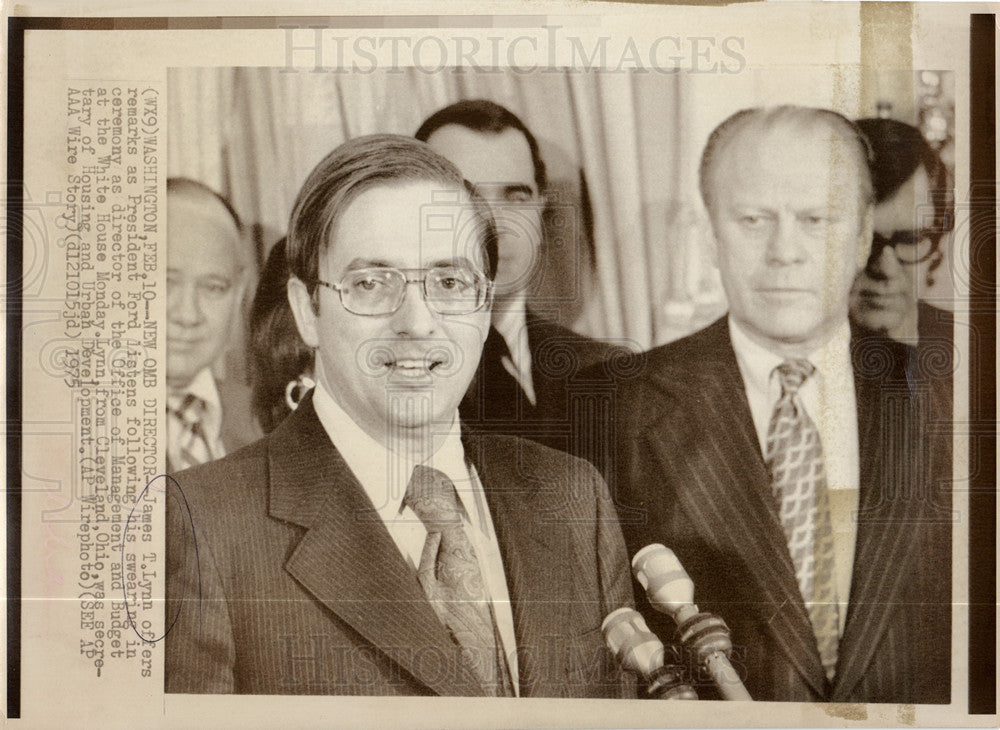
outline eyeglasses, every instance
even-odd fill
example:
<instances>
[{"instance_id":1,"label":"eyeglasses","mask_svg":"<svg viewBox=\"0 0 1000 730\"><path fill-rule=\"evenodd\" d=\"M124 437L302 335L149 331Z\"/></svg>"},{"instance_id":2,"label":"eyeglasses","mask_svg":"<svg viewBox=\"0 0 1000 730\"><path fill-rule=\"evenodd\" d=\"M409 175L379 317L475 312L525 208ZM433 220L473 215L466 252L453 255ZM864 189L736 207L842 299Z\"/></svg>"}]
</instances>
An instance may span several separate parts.
<instances>
[{"instance_id":1,"label":"eyeglasses","mask_svg":"<svg viewBox=\"0 0 1000 730\"><path fill-rule=\"evenodd\" d=\"M479 310L487 303L493 282L470 268L459 266L440 266L427 269L401 269L386 267L377 267L361 269L347 273L337 285L317 279L318 284L325 286L338 292L343 306L349 312L363 316L380 316L394 314L404 302L406 285L410 283L421 283L424 301L431 310L439 314L456 315L469 314Z\"/></svg>"},{"instance_id":2,"label":"eyeglasses","mask_svg":"<svg viewBox=\"0 0 1000 730\"><path fill-rule=\"evenodd\" d=\"M891 237L886 237L876 232L873 236L873 241L870 256L870 261L877 261L885 247L891 247L900 263L907 265L915 265L926 261L935 253L935 237L930 231L922 230L894 231Z\"/></svg>"}]
</instances>

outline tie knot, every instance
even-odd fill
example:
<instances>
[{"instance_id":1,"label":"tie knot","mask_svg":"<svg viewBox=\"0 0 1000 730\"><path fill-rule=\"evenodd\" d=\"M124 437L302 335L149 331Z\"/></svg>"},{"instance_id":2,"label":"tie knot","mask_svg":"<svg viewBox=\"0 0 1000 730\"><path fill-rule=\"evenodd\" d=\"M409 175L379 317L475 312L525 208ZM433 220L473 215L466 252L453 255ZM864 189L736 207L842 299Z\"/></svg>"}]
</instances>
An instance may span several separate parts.
<instances>
[{"instance_id":1,"label":"tie knot","mask_svg":"<svg viewBox=\"0 0 1000 730\"><path fill-rule=\"evenodd\" d=\"M430 532L440 532L448 528L461 525L461 514L458 496L453 483L444 473L436 469L420 465L416 465L407 487L404 503L414 511Z\"/></svg>"},{"instance_id":2,"label":"tie knot","mask_svg":"<svg viewBox=\"0 0 1000 730\"><path fill-rule=\"evenodd\" d=\"M792 396L796 394L806 379L812 375L815 371L815 367L808 359L791 359L783 362L776 368L779 378L783 395Z\"/></svg>"}]
</instances>

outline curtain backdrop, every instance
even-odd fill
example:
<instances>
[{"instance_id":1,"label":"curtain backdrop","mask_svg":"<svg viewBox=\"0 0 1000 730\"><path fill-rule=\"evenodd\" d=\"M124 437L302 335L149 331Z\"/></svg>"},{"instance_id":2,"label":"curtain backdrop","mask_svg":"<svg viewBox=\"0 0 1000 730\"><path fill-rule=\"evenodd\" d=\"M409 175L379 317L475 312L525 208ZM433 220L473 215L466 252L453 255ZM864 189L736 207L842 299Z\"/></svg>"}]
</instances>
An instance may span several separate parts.
<instances>
[{"instance_id":1,"label":"curtain backdrop","mask_svg":"<svg viewBox=\"0 0 1000 730\"><path fill-rule=\"evenodd\" d=\"M412 135L425 118L448 103L467 98L490 98L517 113L537 136L550 178L543 274L529 296L535 308L583 333L622 341L639 350L670 341L699 328L726 310L717 272L706 254L710 231L696 187L699 155L712 127L741 107L782 102L830 107L852 117L875 114L861 107L857 69L797 68L786 72L745 70L737 75L714 74L610 73L548 70L525 74L507 70L424 72L413 69L380 70L369 74L289 72L266 68L173 69L169 77L169 175L199 179L228 197L252 230L261 256L283 235L297 191L312 167L338 144L354 136L382 131Z\"/></svg>"}]
</instances>

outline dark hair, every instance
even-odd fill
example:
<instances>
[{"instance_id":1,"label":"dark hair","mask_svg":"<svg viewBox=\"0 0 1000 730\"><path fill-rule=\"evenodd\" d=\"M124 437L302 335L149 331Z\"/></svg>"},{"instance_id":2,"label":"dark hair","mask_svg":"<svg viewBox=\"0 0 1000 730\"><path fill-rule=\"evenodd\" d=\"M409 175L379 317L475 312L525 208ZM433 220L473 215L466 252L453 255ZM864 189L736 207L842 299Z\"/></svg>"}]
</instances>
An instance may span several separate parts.
<instances>
[{"instance_id":1,"label":"dark hair","mask_svg":"<svg viewBox=\"0 0 1000 730\"><path fill-rule=\"evenodd\" d=\"M290 411L285 398L286 385L303 374L312 372L314 365L313 351L301 340L287 296L287 284L289 273L286 257L286 239L282 238L273 246L262 269L250 313L247 357L250 378L252 411L266 433L270 432Z\"/></svg>"},{"instance_id":2,"label":"dark hair","mask_svg":"<svg viewBox=\"0 0 1000 730\"><path fill-rule=\"evenodd\" d=\"M708 139L701 158L699 172L699 187L702 198L707 208L711 209L712 197L712 174L721 153L738 132L756 123L763 126L789 122L805 127L819 123L825 124L831 129L842 133L846 140L853 142L860 169L863 173L869 169L871 153L868 143L858 127L847 118L832 110L790 105L766 108L759 107L744 109L733 114L715 128ZM872 183L869 174L863 174L860 183L862 201L867 204L874 202Z\"/></svg>"},{"instance_id":3,"label":"dark hair","mask_svg":"<svg viewBox=\"0 0 1000 730\"><path fill-rule=\"evenodd\" d=\"M477 132L498 134L509 128L515 129L523 134L527 141L533 163L535 180L539 194L544 194L547 183L546 167L540 153L536 139L520 118L508 109L489 100L476 99L459 101L432 114L420 127L414 135L416 139L426 142L434 132L443 127L452 124L462 126Z\"/></svg>"},{"instance_id":4,"label":"dark hair","mask_svg":"<svg viewBox=\"0 0 1000 730\"><path fill-rule=\"evenodd\" d=\"M319 256L329 243L339 217L357 195L375 186L410 181L430 181L465 190L470 195L476 237L480 244L487 275L491 280L495 277L497 262L497 232L489 206L472 188L453 164L435 152L425 143L400 135L379 134L355 138L342 144L324 158L310 173L297 197L290 219L287 238L287 257L290 273L305 283L308 291L314 295L317 287Z\"/></svg>"},{"instance_id":5,"label":"dark hair","mask_svg":"<svg viewBox=\"0 0 1000 730\"><path fill-rule=\"evenodd\" d=\"M868 140L873 154L871 167L876 203L880 203L893 197L905 183L913 177L920 168L924 169L928 177L933 209L933 221L926 228L934 234L931 240L933 245L928 272L928 285L932 282L930 274L941 265L943 255L940 250L940 243L945 233L954 227L954 197L947 168L939 155L926 140L918 128L897 120L881 118L866 118L857 121L857 125Z\"/></svg>"}]
</instances>

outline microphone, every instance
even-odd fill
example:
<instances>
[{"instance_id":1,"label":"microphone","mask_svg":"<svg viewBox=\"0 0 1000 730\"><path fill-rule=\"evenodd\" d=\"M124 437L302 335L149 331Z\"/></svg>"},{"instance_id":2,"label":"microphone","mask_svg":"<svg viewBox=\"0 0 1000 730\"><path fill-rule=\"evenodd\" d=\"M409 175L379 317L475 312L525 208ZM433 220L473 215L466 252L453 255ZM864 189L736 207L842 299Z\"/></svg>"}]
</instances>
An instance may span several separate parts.
<instances>
[{"instance_id":1,"label":"microphone","mask_svg":"<svg viewBox=\"0 0 1000 730\"><path fill-rule=\"evenodd\" d=\"M648 628L641 614L631 608L623 607L609 614L602 623L602 631L608 646L623 667L639 674L648 682L647 695L652 698L671 700L697 700L697 693L688 685L682 681L682 667L664 665L665 651L663 644Z\"/></svg>"},{"instance_id":2,"label":"microphone","mask_svg":"<svg viewBox=\"0 0 1000 730\"><path fill-rule=\"evenodd\" d=\"M677 632L683 645L694 653L700 665L707 670L725 700L752 700L728 658L732 647L729 629L722 618L709 613L701 613L693 602L694 584L680 563L673 551L660 544L651 544L637 552L632 561L633 573L646 592L647 597L655 610L670 615L677 625Z\"/></svg>"}]
</instances>

